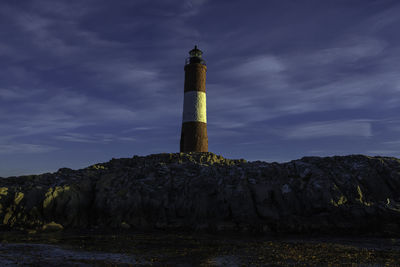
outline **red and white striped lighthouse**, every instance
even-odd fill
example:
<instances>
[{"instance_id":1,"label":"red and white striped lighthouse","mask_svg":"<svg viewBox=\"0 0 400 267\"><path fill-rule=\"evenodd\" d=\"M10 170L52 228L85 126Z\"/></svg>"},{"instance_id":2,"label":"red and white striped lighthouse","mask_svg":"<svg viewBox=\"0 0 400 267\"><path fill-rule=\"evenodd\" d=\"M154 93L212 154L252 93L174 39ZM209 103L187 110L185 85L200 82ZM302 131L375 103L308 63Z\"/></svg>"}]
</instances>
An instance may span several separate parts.
<instances>
[{"instance_id":1,"label":"red and white striped lighthouse","mask_svg":"<svg viewBox=\"0 0 400 267\"><path fill-rule=\"evenodd\" d=\"M183 116L180 146L180 152L208 152L207 122L206 105L206 89L205 85L206 79L206 70L207 70L205 62L202 58L202 51L195 46L189 53L190 57L186 59L186 63L184 68L185 72L184 95Z\"/></svg>"}]
</instances>

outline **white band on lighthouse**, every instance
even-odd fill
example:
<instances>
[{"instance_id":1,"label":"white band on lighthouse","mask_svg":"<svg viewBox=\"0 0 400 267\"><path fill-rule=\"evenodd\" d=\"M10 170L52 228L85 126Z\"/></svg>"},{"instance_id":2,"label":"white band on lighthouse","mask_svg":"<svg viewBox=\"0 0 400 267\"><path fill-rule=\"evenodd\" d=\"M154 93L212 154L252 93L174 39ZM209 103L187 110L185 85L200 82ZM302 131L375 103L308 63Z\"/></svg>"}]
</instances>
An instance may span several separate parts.
<instances>
[{"instance_id":1,"label":"white band on lighthouse","mask_svg":"<svg viewBox=\"0 0 400 267\"><path fill-rule=\"evenodd\" d=\"M184 101L183 118L183 122L202 122L207 123L206 112L206 93L201 91L188 91L184 93Z\"/></svg>"}]
</instances>

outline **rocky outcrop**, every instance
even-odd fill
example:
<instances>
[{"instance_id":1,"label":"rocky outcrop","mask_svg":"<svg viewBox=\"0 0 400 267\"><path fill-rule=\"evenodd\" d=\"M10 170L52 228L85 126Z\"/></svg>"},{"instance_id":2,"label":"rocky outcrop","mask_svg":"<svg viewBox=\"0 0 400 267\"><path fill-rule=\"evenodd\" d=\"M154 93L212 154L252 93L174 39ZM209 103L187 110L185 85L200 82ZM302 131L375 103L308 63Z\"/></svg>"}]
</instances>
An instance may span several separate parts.
<instances>
[{"instance_id":1,"label":"rocky outcrop","mask_svg":"<svg viewBox=\"0 0 400 267\"><path fill-rule=\"evenodd\" d=\"M357 155L336 157L307 157L286 163L247 162L243 160L229 160L211 153L177 153L173 154L160 154L122 159L114 159L106 163L97 164L81 170L61 169L56 173L6 178L0 178L0 228L42 229L46 224L57 224L61 228L111 228L134 229L180 229L226 231L250 231L270 233L355 233L400 234L400 159Z\"/></svg>"}]
</instances>

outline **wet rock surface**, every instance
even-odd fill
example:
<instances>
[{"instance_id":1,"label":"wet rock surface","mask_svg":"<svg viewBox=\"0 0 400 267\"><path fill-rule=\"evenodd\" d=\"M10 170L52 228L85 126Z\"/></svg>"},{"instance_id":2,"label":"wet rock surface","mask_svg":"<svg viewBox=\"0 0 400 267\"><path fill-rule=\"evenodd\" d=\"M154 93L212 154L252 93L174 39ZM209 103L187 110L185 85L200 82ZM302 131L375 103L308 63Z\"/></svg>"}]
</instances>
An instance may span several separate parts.
<instances>
[{"instance_id":1,"label":"wet rock surface","mask_svg":"<svg viewBox=\"0 0 400 267\"><path fill-rule=\"evenodd\" d=\"M96 252L73 249L68 249L61 247L63 246L30 243L14 243L10 244L0 244L0 263L2 267L11 266L80 266L101 266L130 265L142 266L146 263L139 262L135 257L117 253Z\"/></svg>"},{"instance_id":2,"label":"wet rock surface","mask_svg":"<svg viewBox=\"0 0 400 267\"><path fill-rule=\"evenodd\" d=\"M55 225L60 229L83 228L110 228L138 230L162 229L167 230L178 229L239 232L261 232L269 234L291 234L295 233L310 234L357 234L400 235L400 159L358 155L334 157L307 157L286 163L247 162L243 160L232 160L210 153L176 153L172 154L158 154L141 157L114 159L106 163L97 164L81 170L61 169L57 173L4 178L0 178L0 229L42 229L46 225Z\"/></svg>"},{"instance_id":3,"label":"wet rock surface","mask_svg":"<svg viewBox=\"0 0 400 267\"><path fill-rule=\"evenodd\" d=\"M310 267L368 267L399 266L400 244L399 239L392 238L274 238L247 234L243 235L235 234L226 235L218 234L178 233L157 231L151 232L123 232L103 233L94 231L82 232L73 232L68 230L58 233L46 233L26 234L15 232L0 233L0 266L156 266L256 266L279 267L299 266Z\"/></svg>"}]
</instances>

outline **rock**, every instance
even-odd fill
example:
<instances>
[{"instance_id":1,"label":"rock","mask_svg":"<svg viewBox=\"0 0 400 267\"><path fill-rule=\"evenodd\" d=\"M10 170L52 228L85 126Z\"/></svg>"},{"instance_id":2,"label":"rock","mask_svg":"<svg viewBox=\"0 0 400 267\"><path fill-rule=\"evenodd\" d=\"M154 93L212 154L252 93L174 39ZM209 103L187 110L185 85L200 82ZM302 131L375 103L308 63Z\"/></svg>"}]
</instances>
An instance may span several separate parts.
<instances>
[{"instance_id":1,"label":"rock","mask_svg":"<svg viewBox=\"0 0 400 267\"><path fill-rule=\"evenodd\" d=\"M126 230L131 228L130 225L125 222L122 222L120 226L121 226L121 228Z\"/></svg>"},{"instance_id":2,"label":"rock","mask_svg":"<svg viewBox=\"0 0 400 267\"><path fill-rule=\"evenodd\" d=\"M60 224L56 223L53 221L47 224L43 225L42 230L45 232L54 232L61 231L65 228Z\"/></svg>"},{"instance_id":3,"label":"rock","mask_svg":"<svg viewBox=\"0 0 400 267\"><path fill-rule=\"evenodd\" d=\"M37 229L43 226L47 229L74 228L158 229L173 230L178 229L272 233L335 234L362 233L400 235L400 160L395 158L354 155L338 157L308 157L281 164L227 159L212 153L165 153L140 157L113 159L109 162L96 164L82 170L60 169L56 173L5 178L0 178L0 229Z\"/></svg>"}]
</instances>

